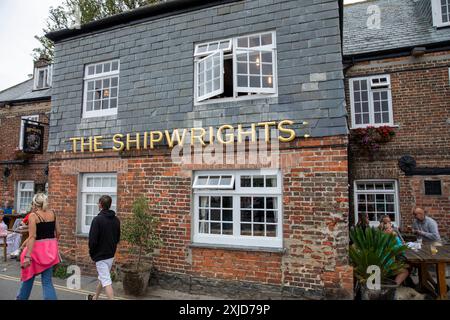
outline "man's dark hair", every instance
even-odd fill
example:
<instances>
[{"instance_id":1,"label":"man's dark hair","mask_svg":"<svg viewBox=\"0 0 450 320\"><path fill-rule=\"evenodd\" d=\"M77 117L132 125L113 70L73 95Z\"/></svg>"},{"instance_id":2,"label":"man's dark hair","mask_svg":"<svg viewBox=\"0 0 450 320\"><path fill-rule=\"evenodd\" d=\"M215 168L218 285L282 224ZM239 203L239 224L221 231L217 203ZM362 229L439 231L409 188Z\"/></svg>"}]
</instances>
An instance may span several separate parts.
<instances>
[{"instance_id":1,"label":"man's dark hair","mask_svg":"<svg viewBox=\"0 0 450 320\"><path fill-rule=\"evenodd\" d=\"M99 200L99 204L101 205L102 209L107 210L109 210L111 206L112 200L112 198L111 197L107 195L103 195Z\"/></svg>"}]
</instances>

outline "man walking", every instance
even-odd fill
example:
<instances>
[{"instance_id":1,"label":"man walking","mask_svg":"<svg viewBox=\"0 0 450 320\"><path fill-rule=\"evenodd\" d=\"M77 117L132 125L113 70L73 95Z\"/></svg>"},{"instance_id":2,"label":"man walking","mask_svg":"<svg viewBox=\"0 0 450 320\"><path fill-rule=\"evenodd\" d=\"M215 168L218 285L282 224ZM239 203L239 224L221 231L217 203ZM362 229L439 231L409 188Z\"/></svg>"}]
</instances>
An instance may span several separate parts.
<instances>
[{"instance_id":1,"label":"man walking","mask_svg":"<svg viewBox=\"0 0 450 320\"><path fill-rule=\"evenodd\" d=\"M104 287L108 299L114 299L114 296L110 274L118 242L120 241L120 222L113 210L110 210L112 200L110 196L104 195L99 200L98 204L100 212L92 221L89 234L89 253L92 260L96 262L96 270L97 268L99 282L94 296L90 295L88 296L88 300L98 300L100 293Z\"/></svg>"},{"instance_id":2,"label":"man walking","mask_svg":"<svg viewBox=\"0 0 450 320\"><path fill-rule=\"evenodd\" d=\"M413 208L413 214L415 218L412 227L413 231L417 236L422 237L424 241L430 242L435 241L440 241L441 239L439 234L437 222L433 219L425 215L425 211L421 208Z\"/></svg>"}]
</instances>

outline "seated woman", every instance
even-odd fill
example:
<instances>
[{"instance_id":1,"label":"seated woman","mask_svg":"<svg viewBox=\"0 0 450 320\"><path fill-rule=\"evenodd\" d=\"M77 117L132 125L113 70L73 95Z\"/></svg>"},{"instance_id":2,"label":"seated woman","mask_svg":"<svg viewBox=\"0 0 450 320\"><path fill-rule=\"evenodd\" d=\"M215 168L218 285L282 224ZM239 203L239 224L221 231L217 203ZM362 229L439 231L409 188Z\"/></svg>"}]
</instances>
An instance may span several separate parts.
<instances>
[{"instance_id":1,"label":"seated woman","mask_svg":"<svg viewBox=\"0 0 450 320\"><path fill-rule=\"evenodd\" d=\"M399 237L403 245L405 242L398 228L394 226L394 225L389 215L383 215L380 220L380 223L378 227L379 229L384 230L384 226L387 224L391 224L392 227L397 236Z\"/></svg>"},{"instance_id":2,"label":"seated woman","mask_svg":"<svg viewBox=\"0 0 450 320\"><path fill-rule=\"evenodd\" d=\"M19 255L21 240L22 235L17 233L8 231L8 227L7 226L3 220L3 215L0 215L0 236L6 236L7 248L7 254L12 256L10 257L16 257ZM3 242L3 239L0 239L0 242Z\"/></svg>"},{"instance_id":3,"label":"seated woman","mask_svg":"<svg viewBox=\"0 0 450 320\"><path fill-rule=\"evenodd\" d=\"M369 216L367 212L359 212L358 215L358 221L356 225L356 226L361 227L364 229L370 225L369 218Z\"/></svg>"},{"instance_id":4,"label":"seated woman","mask_svg":"<svg viewBox=\"0 0 450 320\"><path fill-rule=\"evenodd\" d=\"M397 233L395 231L391 222L385 222L381 228L382 231L388 234L393 234L396 238L397 242L397 246L402 246L403 244ZM407 269L403 269L396 275L395 280L396 284L399 285L401 284L408 278L409 274L409 270ZM396 257L399 259L403 259L403 256L399 256L401 257Z\"/></svg>"}]
</instances>

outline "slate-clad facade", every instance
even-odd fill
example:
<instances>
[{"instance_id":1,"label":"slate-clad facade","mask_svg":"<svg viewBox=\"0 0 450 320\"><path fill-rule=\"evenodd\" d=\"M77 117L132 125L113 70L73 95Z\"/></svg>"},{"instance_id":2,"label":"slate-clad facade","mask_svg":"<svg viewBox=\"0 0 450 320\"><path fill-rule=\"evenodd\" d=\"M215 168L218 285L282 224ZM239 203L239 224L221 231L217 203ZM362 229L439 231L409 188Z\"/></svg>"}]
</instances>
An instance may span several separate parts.
<instances>
[{"instance_id":1,"label":"slate-clad facade","mask_svg":"<svg viewBox=\"0 0 450 320\"><path fill-rule=\"evenodd\" d=\"M148 197L161 222L160 233L164 243L154 261L154 283L193 292L212 292L232 297L283 297L283 296L348 298L352 296L352 270L348 264L347 132L343 69L342 66L340 1L210 1L207 6L199 1L170 1L82 26L81 29L65 30L47 35L56 42L48 152L53 154L50 164L50 202L61 215L63 234L60 249L65 257L88 270L93 270L87 254L86 232L95 213L95 198L99 193L112 193L114 209L125 219L130 214L132 202L139 194ZM163 141L151 150L113 151L111 139L116 134L228 126L250 131L252 124L292 120L297 139L279 144L279 166L268 174L259 171L268 166L260 161L254 163L215 164L193 163L185 166L173 162L172 151ZM73 138L103 136L103 152L73 153ZM229 187L209 192L201 188L201 180L219 177ZM116 261L118 265L133 259L126 243L121 243ZM217 89L218 95L201 100L197 90ZM243 94L238 87L251 87L256 80L259 90L255 95ZM219 85L220 75L214 71L216 64L225 70L224 83ZM209 43L211 56L199 54L203 43ZM201 61L212 60L212 70L207 65L203 80ZM225 75L232 70L233 85L227 89L230 80ZM257 49L257 61L240 60L244 56L251 60ZM255 40L258 48L244 49ZM213 78L209 87L207 70L210 70ZM251 68L263 68L258 77ZM212 216L220 211L219 223ZM256 215L263 214L263 220L257 220ZM205 220L204 211L212 214ZM214 229L223 235L217 238Z\"/></svg>"}]
</instances>

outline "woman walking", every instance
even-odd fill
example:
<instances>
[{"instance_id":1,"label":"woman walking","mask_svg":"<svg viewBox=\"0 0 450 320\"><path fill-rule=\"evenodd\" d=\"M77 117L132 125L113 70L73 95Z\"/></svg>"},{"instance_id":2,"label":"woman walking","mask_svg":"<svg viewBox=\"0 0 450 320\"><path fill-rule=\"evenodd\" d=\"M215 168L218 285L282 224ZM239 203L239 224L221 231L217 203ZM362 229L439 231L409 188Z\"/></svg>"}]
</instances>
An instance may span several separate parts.
<instances>
[{"instance_id":1,"label":"woman walking","mask_svg":"<svg viewBox=\"0 0 450 320\"><path fill-rule=\"evenodd\" d=\"M29 217L29 236L26 243L26 246L20 257L21 267L21 285L17 296L17 300L27 300L31 293L35 276L41 274L43 293L44 300L57 300L56 293L52 281L53 266L60 262L59 257L57 240L59 237L59 226L56 220L56 214L52 211L48 210L48 200L45 194L39 193L34 196L32 202L33 210Z\"/></svg>"}]
</instances>

